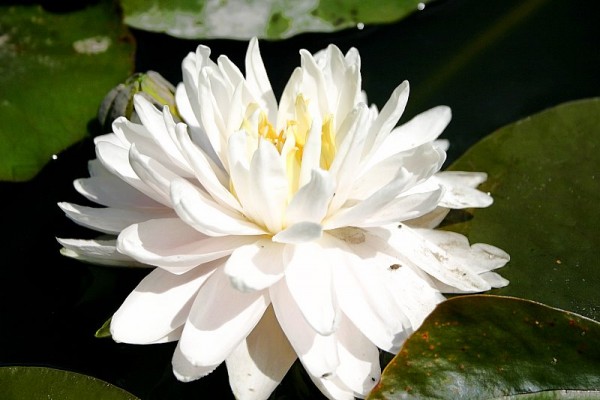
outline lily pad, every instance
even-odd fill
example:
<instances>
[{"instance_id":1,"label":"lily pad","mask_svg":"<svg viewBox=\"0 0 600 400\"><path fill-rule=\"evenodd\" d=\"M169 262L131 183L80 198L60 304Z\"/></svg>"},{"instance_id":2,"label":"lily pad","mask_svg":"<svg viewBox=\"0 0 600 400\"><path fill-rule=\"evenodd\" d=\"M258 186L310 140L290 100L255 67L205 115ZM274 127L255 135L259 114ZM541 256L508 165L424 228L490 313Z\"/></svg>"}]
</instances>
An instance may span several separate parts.
<instances>
[{"instance_id":1,"label":"lily pad","mask_svg":"<svg viewBox=\"0 0 600 400\"><path fill-rule=\"evenodd\" d=\"M57 153L86 136L88 123L95 119L100 101L109 90L132 73L134 47L126 28L121 24L118 11L110 1L104 1L78 11L56 14L45 11L41 6L0 6L0 128L0 180L24 181L33 177Z\"/></svg>"},{"instance_id":2,"label":"lily pad","mask_svg":"<svg viewBox=\"0 0 600 400\"><path fill-rule=\"evenodd\" d=\"M85 399L122 400L138 400L137 397L119 388L97 378L63 370L43 367L0 367L0 397L4 399L19 400L43 399L78 400Z\"/></svg>"},{"instance_id":3,"label":"lily pad","mask_svg":"<svg viewBox=\"0 0 600 400\"><path fill-rule=\"evenodd\" d=\"M590 396L597 395L600 388L600 323L584 317L527 300L499 296L473 295L453 298L440 304L421 326L405 343L400 352L385 369L380 382L367 399L488 399L534 393L532 399L573 398L575 391L591 391Z\"/></svg>"},{"instance_id":4,"label":"lily pad","mask_svg":"<svg viewBox=\"0 0 600 400\"><path fill-rule=\"evenodd\" d=\"M589 99L562 104L502 128L475 145L449 168L453 170L486 171L490 177L480 188L491 193L495 200L492 207L451 214L446 229L462 232L473 242L490 243L503 249L511 255L511 261L498 272L511 281L509 285L491 293L531 299L600 320L600 167L600 99Z\"/></svg>"},{"instance_id":5,"label":"lily pad","mask_svg":"<svg viewBox=\"0 0 600 400\"><path fill-rule=\"evenodd\" d=\"M125 21L129 25L139 29L157 32L163 32L176 37L189 39L204 38L225 38L246 40L255 37L273 39L284 39L303 32L330 32L363 24L377 24L394 22L423 7L429 0L379 0L375 7L373 3L359 0L241 0L218 1L200 0L178 0L174 1L160 0L145 1L141 0L121 0Z\"/></svg>"}]
</instances>

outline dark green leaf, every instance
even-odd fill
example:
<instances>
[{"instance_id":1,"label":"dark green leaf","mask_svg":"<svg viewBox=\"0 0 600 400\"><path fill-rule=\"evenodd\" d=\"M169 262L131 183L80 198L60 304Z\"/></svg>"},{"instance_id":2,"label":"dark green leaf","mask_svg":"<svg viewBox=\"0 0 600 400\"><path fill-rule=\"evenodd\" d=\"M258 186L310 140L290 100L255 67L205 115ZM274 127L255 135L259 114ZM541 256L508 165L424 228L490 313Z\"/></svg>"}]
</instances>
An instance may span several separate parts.
<instances>
[{"instance_id":1,"label":"dark green leaf","mask_svg":"<svg viewBox=\"0 0 600 400\"><path fill-rule=\"evenodd\" d=\"M0 398L14 400L50 399L61 400L101 399L106 400L137 400L138 398L123 390L106 382L93 377L67 371L42 367L0 367Z\"/></svg>"},{"instance_id":2,"label":"dark green leaf","mask_svg":"<svg viewBox=\"0 0 600 400\"><path fill-rule=\"evenodd\" d=\"M202 0L178 0L174 1L160 0L147 1L137 0L121 0L126 23L139 29L166 33L179 38L227 38L247 40L255 36L260 38L281 39L305 32L329 32L357 26L357 24L374 24L387 23L399 20L415 11L431 0L378 0L376 6L372 2L357 0L289 0L264 2L264 0L233 0L217 2L210 2Z\"/></svg>"},{"instance_id":3,"label":"dark green leaf","mask_svg":"<svg viewBox=\"0 0 600 400\"><path fill-rule=\"evenodd\" d=\"M466 233L472 242L490 243L503 249L511 255L511 262L498 272L511 281L507 287L493 291L497 294L526 298L571 311L600 320L600 265L599 261L600 237L600 128L600 99L590 99L561 105L505 127L479 142L449 168L455 170L484 171L489 174L488 181L480 188L493 194L495 201L491 207L466 213L454 213L451 217L467 221L451 224L445 228Z\"/></svg>"},{"instance_id":4,"label":"dark green leaf","mask_svg":"<svg viewBox=\"0 0 600 400\"><path fill-rule=\"evenodd\" d=\"M0 126L0 180L29 180L57 153L86 136L88 122L95 119L100 101L110 89L131 74L133 67L133 46L125 29L119 22L118 14L111 2L105 1L79 11L60 14L55 14L45 11L40 6L0 6Z\"/></svg>"},{"instance_id":5,"label":"dark green leaf","mask_svg":"<svg viewBox=\"0 0 600 400\"><path fill-rule=\"evenodd\" d=\"M401 398L414 399L488 399L511 395L561 389L580 390L600 390L600 324L590 319L527 300L506 297L482 295L455 297L440 304L421 326L407 341L400 352L385 369L381 381L368 398L372 400Z\"/></svg>"}]
</instances>

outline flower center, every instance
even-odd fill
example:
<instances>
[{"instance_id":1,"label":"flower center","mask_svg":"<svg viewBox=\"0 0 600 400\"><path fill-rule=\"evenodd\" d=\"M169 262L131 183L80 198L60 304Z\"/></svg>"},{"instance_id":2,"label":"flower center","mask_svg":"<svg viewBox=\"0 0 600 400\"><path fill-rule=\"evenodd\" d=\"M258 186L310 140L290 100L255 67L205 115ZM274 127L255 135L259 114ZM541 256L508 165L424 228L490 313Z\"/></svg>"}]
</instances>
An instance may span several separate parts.
<instances>
[{"instance_id":1,"label":"flower center","mask_svg":"<svg viewBox=\"0 0 600 400\"><path fill-rule=\"evenodd\" d=\"M257 127L253 129L249 116L244 120L243 127L249 133L253 132L262 138L270 141L284 158L291 194L298 190L300 170L304 154L304 149L310 133L313 121L308 108L308 101L300 94L296 97L294 109L294 118L287 120L283 128L277 132L265 112L261 110L258 115ZM333 115L327 115L321 126L320 133L321 145L319 163L320 169L329 170L336 153L335 135L333 121ZM256 112L256 105L250 105L247 111L247 115Z\"/></svg>"}]
</instances>

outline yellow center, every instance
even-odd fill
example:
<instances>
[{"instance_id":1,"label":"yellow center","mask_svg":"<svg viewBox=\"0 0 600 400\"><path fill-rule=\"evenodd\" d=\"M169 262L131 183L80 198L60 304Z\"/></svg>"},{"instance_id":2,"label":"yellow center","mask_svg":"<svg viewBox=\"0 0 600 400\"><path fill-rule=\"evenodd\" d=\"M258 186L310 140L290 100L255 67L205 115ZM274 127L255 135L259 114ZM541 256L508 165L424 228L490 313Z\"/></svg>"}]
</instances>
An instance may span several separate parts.
<instances>
[{"instance_id":1,"label":"yellow center","mask_svg":"<svg viewBox=\"0 0 600 400\"><path fill-rule=\"evenodd\" d=\"M278 133L262 110L259 114L257 132L259 136L270 141L276 148L280 154L285 154L286 169L291 195L298 190L300 170L302 162L304 148L312 125L312 119L308 110L308 102L301 94L296 97L295 106L295 118L288 120L283 128ZM321 144L320 167L325 170L329 169L336 153L335 135L332 115L328 115L323 122L321 128ZM246 118L242 125L249 134L253 130ZM248 112L254 111L256 106L249 106Z\"/></svg>"}]
</instances>

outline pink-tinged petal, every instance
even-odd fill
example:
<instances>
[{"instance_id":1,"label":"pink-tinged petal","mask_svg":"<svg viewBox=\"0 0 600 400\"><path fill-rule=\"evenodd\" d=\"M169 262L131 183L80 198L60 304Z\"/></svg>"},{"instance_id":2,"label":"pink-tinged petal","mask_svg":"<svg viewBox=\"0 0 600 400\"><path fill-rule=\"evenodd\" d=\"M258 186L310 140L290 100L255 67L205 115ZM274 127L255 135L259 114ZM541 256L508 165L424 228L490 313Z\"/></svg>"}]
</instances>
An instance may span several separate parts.
<instances>
[{"instance_id":1,"label":"pink-tinged petal","mask_svg":"<svg viewBox=\"0 0 600 400\"><path fill-rule=\"evenodd\" d=\"M211 373L217 368L219 364L207 366L195 366L182 354L179 343L173 353L172 361L173 373L178 380L182 382L190 382L201 378Z\"/></svg>"},{"instance_id":2,"label":"pink-tinged petal","mask_svg":"<svg viewBox=\"0 0 600 400\"><path fill-rule=\"evenodd\" d=\"M359 397L365 397L380 379L381 371L379 360L379 352L376 346L370 341L344 316L341 320L340 325L335 334L338 341L338 352L340 359L340 364L336 372L336 377Z\"/></svg>"},{"instance_id":3,"label":"pink-tinged petal","mask_svg":"<svg viewBox=\"0 0 600 400\"><path fill-rule=\"evenodd\" d=\"M218 268L202 287L198 293L191 310L179 343L183 354L193 365L202 366L218 365L227 358L236 347L249 335L261 318L269 304L269 298L266 292L242 292L232 287L229 279L225 274L222 268Z\"/></svg>"},{"instance_id":4,"label":"pink-tinged petal","mask_svg":"<svg viewBox=\"0 0 600 400\"><path fill-rule=\"evenodd\" d=\"M445 171L435 174L435 180L446 190L440 204L444 207L456 209L478 207L489 207L493 202L493 198L487 193L474 189L488 178L485 173L471 172Z\"/></svg>"},{"instance_id":5,"label":"pink-tinged petal","mask_svg":"<svg viewBox=\"0 0 600 400\"><path fill-rule=\"evenodd\" d=\"M285 272L285 281L292 297L307 321L315 331L321 335L329 335L337 328L339 314L339 310L333 295L332 270L335 261L330 259L325 251L316 243L307 243L299 245L288 245L284 253L286 267Z\"/></svg>"},{"instance_id":6,"label":"pink-tinged petal","mask_svg":"<svg viewBox=\"0 0 600 400\"><path fill-rule=\"evenodd\" d=\"M412 265L416 268L421 269L442 282L464 292L478 292L491 289L490 285L474 271L470 267L463 265L463 259L455 255L455 249L450 252L443 249L421 232L402 224L399 228L389 230L390 235L388 242L396 251L396 255L402 264ZM429 232L432 230L424 230Z\"/></svg>"},{"instance_id":7,"label":"pink-tinged petal","mask_svg":"<svg viewBox=\"0 0 600 400\"><path fill-rule=\"evenodd\" d=\"M57 238L57 240L63 247L60 251L62 255L79 260L80 261L98 265L121 267L148 267L148 265L142 264L128 256L118 252L116 248L116 240L95 240L67 239Z\"/></svg>"},{"instance_id":8,"label":"pink-tinged petal","mask_svg":"<svg viewBox=\"0 0 600 400\"><path fill-rule=\"evenodd\" d=\"M371 126L365 147L366 151L371 151L371 149L379 149L380 145L388 136L397 123L404 111L407 103L410 89L408 81L404 81L396 88Z\"/></svg>"},{"instance_id":9,"label":"pink-tinged petal","mask_svg":"<svg viewBox=\"0 0 600 400\"><path fill-rule=\"evenodd\" d=\"M143 279L115 313L112 318L110 328L112 337L115 341L134 344L146 344L163 337L184 324L192 306L197 291L205 282L219 264L213 263L181 275L175 275L161 269L155 269Z\"/></svg>"},{"instance_id":10,"label":"pink-tinged petal","mask_svg":"<svg viewBox=\"0 0 600 400\"><path fill-rule=\"evenodd\" d=\"M320 224L311 222L299 222L288 227L282 231L281 231L272 237L273 242L292 244L298 244L310 242L317 240L322 237L323 229Z\"/></svg>"},{"instance_id":11,"label":"pink-tinged petal","mask_svg":"<svg viewBox=\"0 0 600 400\"><path fill-rule=\"evenodd\" d=\"M257 39L253 37L250 41L245 60L246 82L251 92L258 96L257 100L262 108L268 113L268 119L275 122L277 109L277 103L265 68L261 57Z\"/></svg>"},{"instance_id":12,"label":"pink-tinged petal","mask_svg":"<svg viewBox=\"0 0 600 400\"><path fill-rule=\"evenodd\" d=\"M281 280L274 285L269 290L275 314L283 331L309 374L318 377L325 377L333 375L339 364L339 360L337 352L337 348L334 335L324 336L318 334L306 321L300 309L290 293L285 280Z\"/></svg>"},{"instance_id":13,"label":"pink-tinged petal","mask_svg":"<svg viewBox=\"0 0 600 400\"><path fill-rule=\"evenodd\" d=\"M73 184L76 190L85 197L91 201L108 207L123 208L166 208L164 205L154 200L133 187L118 177L113 175L107 176L95 176L88 178L83 178L75 180Z\"/></svg>"},{"instance_id":14,"label":"pink-tinged petal","mask_svg":"<svg viewBox=\"0 0 600 400\"><path fill-rule=\"evenodd\" d=\"M63 202L57 204L64 211L68 218L81 225L98 231L110 234L117 234L130 225L152 219L170 217L175 216L174 212L165 208L161 209L130 209L108 208L94 208Z\"/></svg>"},{"instance_id":15,"label":"pink-tinged petal","mask_svg":"<svg viewBox=\"0 0 600 400\"><path fill-rule=\"evenodd\" d=\"M156 192L138 177L132 168L129 162L129 149L117 146L108 142L98 142L96 145L96 153L98 158L102 163L106 169L123 180L133 187L159 203L169 206L169 202L164 199L160 194Z\"/></svg>"},{"instance_id":16,"label":"pink-tinged petal","mask_svg":"<svg viewBox=\"0 0 600 400\"><path fill-rule=\"evenodd\" d=\"M439 106L433 108L418 115L406 123L394 129L381 143L373 152L369 157L376 161L383 160L398 152L415 148L423 144L434 141L443 131L450 121L451 117L451 109L445 106Z\"/></svg>"},{"instance_id":17,"label":"pink-tinged petal","mask_svg":"<svg viewBox=\"0 0 600 400\"><path fill-rule=\"evenodd\" d=\"M171 196L175 210L181 219L200 232L210 236L247 235L259 235L267 233L255 224L246 220L241 214L220 205L215 202L193 185L184 179L179 179L171 182Z\"/></svg>"},{"instance_id":18,"label":"pink-tinged petal","mask_svg":"<svg viewBox=\"0 0 600 400\"><path fill-rule=\"evenodd\" d=\"M281 279L285 267L283 257L283 250L285 245L272 242L270 239L264 238L235 249L232 254L227 260L225 264L225 273L230 279L233 286L242 291L253 291L265 289Z\"/></svg>"},{"instance_id":19,"label":"pink-tinged petal","mask_svg":"<svg viewBox=\"0 0 600 400\"><path fill-rule=\"evenodd\" d=\"M178 217L168 219L156 219L129 226L119 235L117 247L120 252L144 263L161 267L175 274L182 274L201 264L224 257L230 254L237 248L255 240L251 237L241 236L212 237L204 235L183 222Z\"/></svg>"},{"instance_id":20,"label":"pink-tinged petal","mask_svg":"<svg viewBox=\"0 0 600 400\"><path fill-rule=\"evenodd\" d=\"M311 180L297 191L287 208L286 215L286 223L289 225L303 221L316 223L320 223L327 214L328 206L334 192L335 187L330 174L326 171L316 169L311 172Z\"/></svg>"},{"instance_id":21,"label":"pink-tinged petal","mask_svg":"<svg viewBox=\"0 0 600 400\"><path fill-rule=\"evenodd\" d=\"M297 358L297 356L279 325L271 307L269 307L258 324L246 339L227 357L226 362L230 385L236 399L259 400L268 398L282 380L289 369Z\"/></svg>"},{"instance_id":22,"label":"pink-tinged petal","mask_svg":"<svg viewBox=\"0 0 600 400\"><path fill-rule=\"evenodd\" d=\"M261 221L267 228L270 232L277 232L282 229L283 217L287 203L288 187L288 180L283 164L279 162L279 153L273 144L267 140L259 140L258 148L253 157L250 164L249 179L253 186L251 193L251 197L255 209L260 210Z\"/></svg>"}]
</instances>

